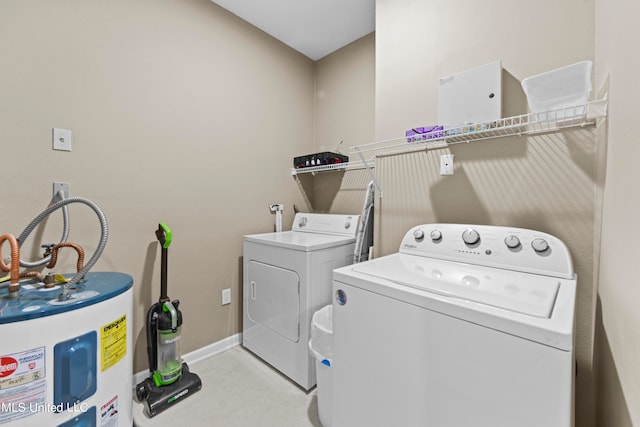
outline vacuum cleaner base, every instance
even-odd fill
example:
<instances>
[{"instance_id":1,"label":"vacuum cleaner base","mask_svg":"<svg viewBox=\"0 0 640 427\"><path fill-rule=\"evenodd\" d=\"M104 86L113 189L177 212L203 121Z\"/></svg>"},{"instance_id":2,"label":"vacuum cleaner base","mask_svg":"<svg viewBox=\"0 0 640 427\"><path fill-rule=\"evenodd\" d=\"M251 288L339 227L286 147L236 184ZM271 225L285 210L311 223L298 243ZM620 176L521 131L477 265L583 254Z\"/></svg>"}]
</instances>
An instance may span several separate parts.
<instances>
[{"instance_id":1,"label":"vacuum cleaner base","mask_svg":"<svg viewBox=\"0 0 640 427\"><path fill-rule=\"evenodd\" d=\"M152 417L169 408L201 389L202 385L201 380L197 374L190 372L187 364L183 362L183 371L181 377L173 383L165 386L159 387L155 386L152 379L148 378L136 386L136 395L139 401L144 402L147 415Z\"/></svg>"}]
</instances>

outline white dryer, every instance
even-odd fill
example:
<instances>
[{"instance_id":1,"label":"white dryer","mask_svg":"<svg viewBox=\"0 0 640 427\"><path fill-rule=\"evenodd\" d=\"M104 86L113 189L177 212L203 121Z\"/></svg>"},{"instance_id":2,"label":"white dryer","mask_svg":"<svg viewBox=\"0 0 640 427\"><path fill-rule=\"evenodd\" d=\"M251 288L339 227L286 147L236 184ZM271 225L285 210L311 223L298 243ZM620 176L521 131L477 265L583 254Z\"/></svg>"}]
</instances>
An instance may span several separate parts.
<instances>
[{"instance_id":1,"label":"white dryer","mask_svg":"<svg viewBox=\"0 0 640 427\"><path fill-rule=\"evenodd\" d=\"M486 427L568 427L573 425L574 342L573 336L576 280L569 251L562 241L548 234L524 229L477 225L434 224L415 227L406 233L398 253L334 270L333 335L333 427L357 426Z\"/></svg>"},{"instance_id":2,"label":"white dryer","mask_svg":"<svg viewBox=\"0 0 640 427\"><path fill-rule=\"evenodd\" d=\"M243 287L243 345L251 351L307 390L316 385L315 364L308 350L311 320L314 312L323 306L331 303L332 270L352 263L359 217L355 215L297 213L291 231L250 235L244 236Z\"/></svg>"}]
</instances>

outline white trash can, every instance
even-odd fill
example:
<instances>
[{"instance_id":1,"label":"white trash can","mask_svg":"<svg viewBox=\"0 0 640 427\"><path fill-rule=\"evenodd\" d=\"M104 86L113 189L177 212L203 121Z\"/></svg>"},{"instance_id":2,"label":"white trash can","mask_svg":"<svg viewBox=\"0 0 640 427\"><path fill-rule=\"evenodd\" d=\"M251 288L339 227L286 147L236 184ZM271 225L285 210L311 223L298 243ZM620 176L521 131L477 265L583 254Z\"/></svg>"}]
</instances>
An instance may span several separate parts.
<instances>
[{"instance_id":1,"label":"white trash can","mask_svg":"<svg viewBox=\"0 0 640 427\"><path fill-rule=\"evenodd\" d=\"M331 427L332 407L332 371L331 366L333 359L332 305L327 305L313 314L311 328L311 338L309 342L309 347L311 354L315 357L316 361L317 399L319 419L323 427Z\"/></svg>"}]
</instances>

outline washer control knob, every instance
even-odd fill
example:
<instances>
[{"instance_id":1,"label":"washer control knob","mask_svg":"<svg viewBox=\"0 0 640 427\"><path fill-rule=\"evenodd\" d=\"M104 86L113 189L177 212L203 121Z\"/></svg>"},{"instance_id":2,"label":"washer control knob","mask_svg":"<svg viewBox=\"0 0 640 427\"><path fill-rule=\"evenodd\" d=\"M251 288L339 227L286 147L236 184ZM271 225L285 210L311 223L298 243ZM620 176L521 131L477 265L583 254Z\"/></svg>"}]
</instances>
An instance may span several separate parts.
<instances>
[{"instance_id":1,"label":"washer control knob","mask_svg":"<svg viewBox=\"0 0 640 427\"><path fill-rule=\"evenodd\" d=\"M430 238L435 242L440 241L442 238L442 234L440 230L432 230L430 233Z\"/></svg>"},{"instance_id":2,"label":"washer control knob","mask_svg":"<svg viewBox=\"0 0 640 427\"><path fill-rule=\"evenodd\" d=\"M424 232L422 229L418 228L419 229L414 230L413 235L416 241L421 241L424 237Z\"/></svg>"},{"instance_id":3,"label":"washer control knob","mask_svg":"<svg viewBox=\"0 0 640 427\"><path fill-rule=\"evenodd\" d=\"M511 249L514 249L519 247L521 243L518 237L514 235L510 235L505 238L504 242L507 247Z\"/></svg>"},{"instance_id":4,"label":"washer control knob","mask_svg":"<svg viewBox=\"0 0 640 427\"><path fill-rule=\"evenodd\" d=\"M534 250L539 253L545 252L549 247L548 243L545 239L541 238L536 238L532 241L531 245Z\"/></svg>"},{"instance_id":5,"label":"washer control knob","mask_svg":"<svg viewBox=\"0 0 640 427\"><path fill-rule=\"evenodd\" d=\"M307 224L308 220L308 218L306 217L301 217L298 223L299 227L303 227Z\"/></svg>"},{"instance_id":6,"label":"washer control knob","mask_svg":"<svg viewBox=\"0 0 640 427\"><path fill-rule=\"evenodd\" d=\"M345 230L346 229L349 229L351 227L351 223L350 221L346 221L344 225Z\"/></svg>"},{"instance_id":7,"label":"washer control knob","mask_svg":"<svg viewBox=\"0 0 640 427\"><path fill-rule=\"evenodd\" d=\"M463 232L462 237L463 241L468 245L473 245L479 242L480 238L480 236L478 232L474 229L468 229Z\"/></svg>"}]
</instances>

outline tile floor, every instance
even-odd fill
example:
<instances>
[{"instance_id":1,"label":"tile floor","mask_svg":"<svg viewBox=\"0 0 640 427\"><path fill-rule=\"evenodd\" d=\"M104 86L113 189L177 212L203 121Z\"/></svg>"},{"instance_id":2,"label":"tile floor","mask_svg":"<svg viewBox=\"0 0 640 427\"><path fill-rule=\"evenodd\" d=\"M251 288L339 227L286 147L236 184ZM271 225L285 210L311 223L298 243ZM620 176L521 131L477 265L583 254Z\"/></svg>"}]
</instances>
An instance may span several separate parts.
<instances>
[{"instance_id":1,"label":"tile floor","mask_svg":"<svg viewBox=\"0 0 640 427\"><path fill-rule=\"evenodd\" d=\"M232 427L308 427L321 427L317 412L317 398L315 388L307 393L277 371L239 345L205 360L190 364L190 370L200 376L203 385L200 391L177 405L151 418L146 417L143 412L143 404L133 401L134 426L187 426L192 427L209 426Z\"/></svg>"}]
</instances>

